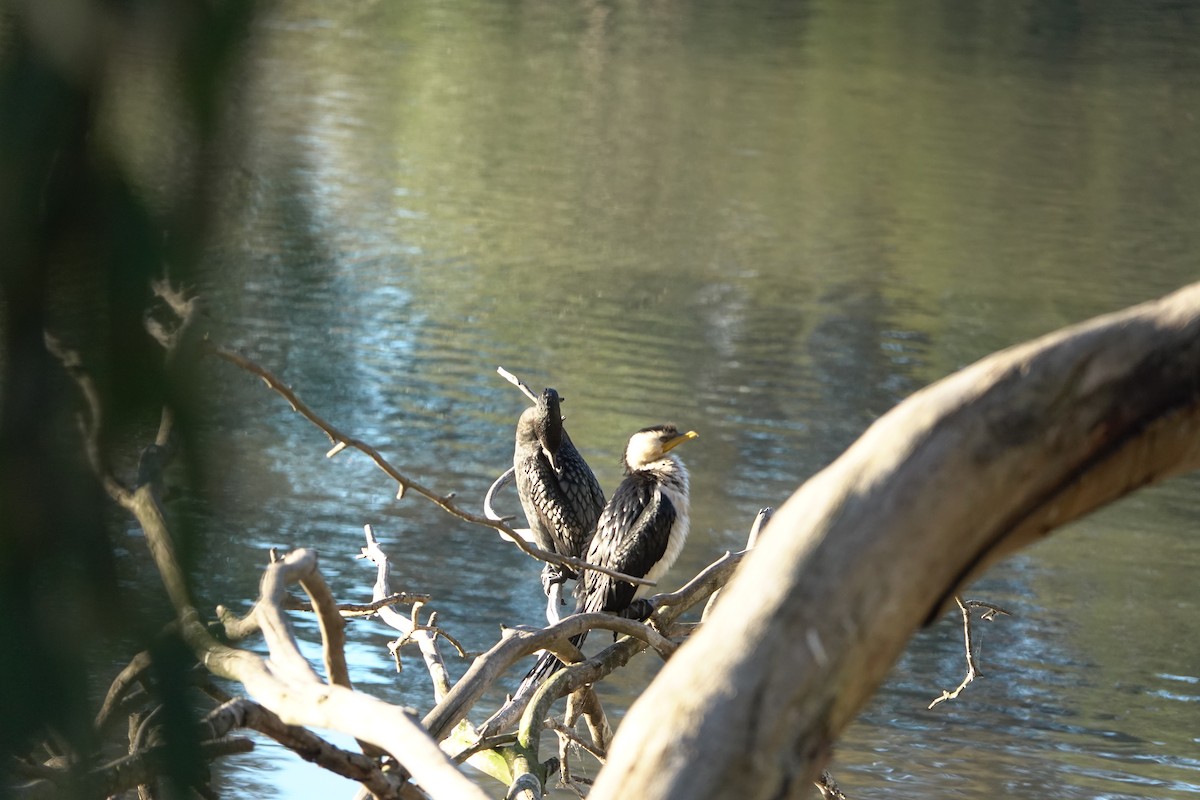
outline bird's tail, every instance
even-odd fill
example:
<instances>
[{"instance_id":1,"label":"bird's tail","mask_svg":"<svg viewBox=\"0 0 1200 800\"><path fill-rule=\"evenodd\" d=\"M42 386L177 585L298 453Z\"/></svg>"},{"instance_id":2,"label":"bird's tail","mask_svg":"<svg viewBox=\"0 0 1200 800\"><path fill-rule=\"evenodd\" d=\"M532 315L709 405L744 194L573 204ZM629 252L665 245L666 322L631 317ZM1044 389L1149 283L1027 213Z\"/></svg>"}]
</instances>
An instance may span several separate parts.
<instances>
[{"instance_id":1,"label":"bird's tail","mask_svg":"<svg viewBox=\"0 0 1200 800\"><path fill-rule=\"evenodd\" d=\"M564 666L563 662L552 653L548 651L542 653L531 669L523 679L513 697L520 697L527 693L530 693L556 672ZM581 647L586 637L586 632L570 637L570 642L577 647Z\"/></svg>"},{"instance_id":2,"label":"bird's tail","mask_svg":"<svg viewBox=\"0 0 1200 800\"><path fill-rule=\"evenodd\" d=\"M478 728L477 733L482 737L493 735L510 729L516 725L519 718L531 700L536 690L549 678L564 666L563 662L548 651L541 654L530 671L525 676L514 692L502 707ZM586 632L569 638L576 647L581 647L586 637Z\"/></svg>"}]
</instances>

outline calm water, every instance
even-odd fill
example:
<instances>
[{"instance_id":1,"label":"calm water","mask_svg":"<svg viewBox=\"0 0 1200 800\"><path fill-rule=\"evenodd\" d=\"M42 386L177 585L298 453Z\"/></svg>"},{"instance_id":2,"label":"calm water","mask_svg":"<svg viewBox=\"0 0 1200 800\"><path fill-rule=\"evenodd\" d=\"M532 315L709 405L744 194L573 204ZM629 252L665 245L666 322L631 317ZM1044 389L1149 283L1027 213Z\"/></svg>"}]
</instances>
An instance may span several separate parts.
<instances>
[{"instance_id":1,"label":"calm water","mask_svg":"<svg viewBox=\"0 0 1200 800\"><path fill-rule=\"evenodd\" d=\"M908 393L994 350L1081 319L1152 298L1200 277L1200 12L1180 3L1090 3L478 2L411 3L294 1L281 6L257 26L243 147L230 149L221 235L206 262L213 334L277 371L332 422L374 443L413 477L474 504L511 458L512 428L525 400L493 372L497 364L564 394L571 433L611 492L624 439L638 427L669 419L702 432L683 454L693 472L694 532L669 587L741 541L759 505L776 505ZM890 680L838 747L833 771L851 798L1182 798L1200 795L1200 663L1195 478L1145 492L991 571L968 595L1008 607L1017 616L981 626L984 676L958 701L927 712L928 700L959 681L963 668L958 620L950 616L916 638ZM356 560L363 523L373 523L395 556L402 588L432 593L444 624L474 650L493 642L500 624L539 621L538 566L487 532L456 523L416 498L398 502L383 475L352 453L327 462L323 438L254 380L214 363L209 435L218 452L219 505L186 507L215 543L207 603L248 601L267 547L316 546L342 599L368 596L373 573ZM369 621L352 628L355 679L388 698L427 710L430 690L416 661L396 677L385 649L389 630ZM275 769L245 796L328 797L352 787L267 747L230 770L236 783L269 760ZM653 664L647 656L608 691L616 707L648 680ZM164 157L149 148L138 166L150 186Z\"/></svg>"}]
</instances>

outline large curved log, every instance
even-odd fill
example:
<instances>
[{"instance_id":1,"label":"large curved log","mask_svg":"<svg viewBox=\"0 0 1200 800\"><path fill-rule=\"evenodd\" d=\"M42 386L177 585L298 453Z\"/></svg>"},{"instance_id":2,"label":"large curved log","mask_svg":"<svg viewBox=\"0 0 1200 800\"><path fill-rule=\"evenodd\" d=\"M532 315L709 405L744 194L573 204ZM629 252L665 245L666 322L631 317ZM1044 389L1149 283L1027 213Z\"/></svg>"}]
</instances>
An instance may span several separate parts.
<instances>
[{"instance_id":1,"label":"large curved log","mask_svg":"<svg viewBox=\"0 0 1200 800\"><path fill-rule=\"evenodd\" d=\"M1147 484L1200 465L1200 283L1162 299L1078 325L990 356L908 398L876 423L838 460L806 483L780 508L755 551L746 558L704 627L673 657L624 720L590 798L771 798L807 796L833 743L884 678L916 629L936 614L953 593L989 565L1056 528Z\"/></svg>"}]
</instances>

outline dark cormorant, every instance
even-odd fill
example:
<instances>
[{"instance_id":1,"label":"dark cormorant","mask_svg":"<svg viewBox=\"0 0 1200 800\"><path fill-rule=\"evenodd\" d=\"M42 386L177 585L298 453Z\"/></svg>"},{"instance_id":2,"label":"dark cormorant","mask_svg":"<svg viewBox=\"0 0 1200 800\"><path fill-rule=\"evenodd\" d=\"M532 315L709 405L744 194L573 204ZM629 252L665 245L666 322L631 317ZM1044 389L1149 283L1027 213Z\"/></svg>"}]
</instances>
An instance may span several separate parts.
<instances>
[{"instance_id":1,"label":"dark cormorant","mask_svg":"<svg viewBox=\"0 0 1200 800\"><path fill-rule=\"evenodd\" d=\"M689 477L683 463L669 451L698 435L693 430L680 434L673 424L664 424L640 430L629 439L624 456L626 476L604 508L585 558L586 562L632 576L657 581L678 558L689 531ZM637 586L593 570L587 570L576 589L577 612L607 612L626 615L636 599L648 594L651 587ZM539 680L557 669L560 662L551 654L545 653L526 677L525 683ZM577 646L581 645L585 637L581 635L570 639Z\"/></svg>"},{"instance_id":2,"label":"dark cormorant","mask_svg":"<svg viewBox=\"0 0 1200 800\"><path fill-rule=\"evenodd\" d=\"M567 556L581 558L585 555L605 502L604 494L592 471L574 446L563 426L558 392L552 388L545 388L534 406L522 412L516 428L514 459L515 477L521 504L536 544L542 549ZM543 587L548 595L551 585L577 576L571 569L547 563L542 573Z\"/></svg>"}]
</instances>

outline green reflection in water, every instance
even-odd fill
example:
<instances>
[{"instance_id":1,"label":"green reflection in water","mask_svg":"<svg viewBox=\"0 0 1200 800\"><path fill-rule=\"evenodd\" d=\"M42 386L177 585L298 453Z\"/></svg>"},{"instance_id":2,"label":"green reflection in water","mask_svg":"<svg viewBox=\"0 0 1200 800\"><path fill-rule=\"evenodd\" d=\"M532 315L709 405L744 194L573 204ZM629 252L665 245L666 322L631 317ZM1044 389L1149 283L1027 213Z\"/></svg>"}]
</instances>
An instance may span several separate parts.
<instances>
[{"instance_id":1,"label":"green reflection in water","mask_svg":"<svg viewBox=\"0 0 1200 800\"><path fill-rule=\"evenodd\" d=\"M564 392L573 433L607 487L616 484L616 457L629 430L668 417L703 433L691 452L699 523L678 574L738 542L756 506L776 501L847 446L873 418L916 389L989 352L1075 321L1164 293L1197 277L1200 206L1197 13L1171 4L968 4L465 2L293 3L265 21L251 98L247 171L230 181L228 237L213 260L225 280L221 325L286 363L299 385L389 437L433 480L470 488L504 466L520 399L490 373L497 363ZM1161 674L1196 676L1194 663L1156 620L1154 601L1133 595L1113 565L1130 558L1148 577L1177 569L1143 554L1168 549L1182 566L1198 559L1154 503L1143 506L1145 536L1134 553L1106 516L1085 524L1112 561L1093 572L1067 543L998 570L986 587L1023 611L994 667L1009 683L980 683L979 703L956 724L990 731L993 757L973 751L960 788L1005 787L1009 797L1035 797L1063 785L1062 796L1188 795L1197 785L1182 714L1165 714L1160 738L1144 723L1122 722L1137 742L1120 758L1105 756L1101 706L1128 700L1105 689L1132 667L1096 656L1107 644L1058 626L1050 610L1065 572L1100 586L1095 610L1115 602L1164 649L1146 657ZM944 666L957 673L954 634L912 655L881 700L884 718L846 747L861 787L870 787L871 748L917 729L909 748L885 756L925 797L956 755L932 742L946 719L917 713ZM1137 753L1162 756L1161 786L1122 783L1139 772ZM291 478L321 498L329 472ZM427 576L455 588L431 555ZM345 498L334 496L327 514L336 520ZM1071 750L1062 763L1044 755L1055 748Z\"/></svg>"}]
</instances>

